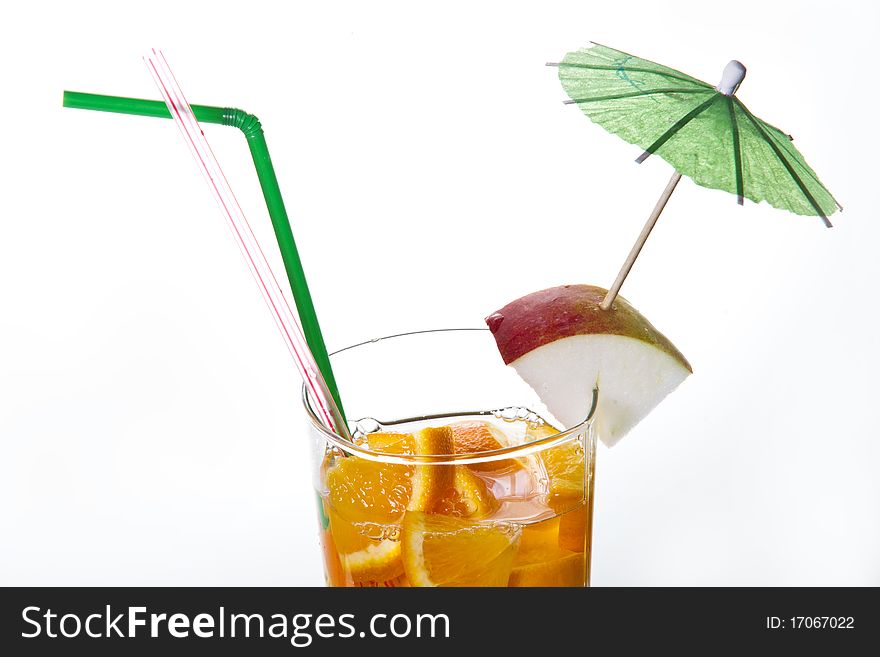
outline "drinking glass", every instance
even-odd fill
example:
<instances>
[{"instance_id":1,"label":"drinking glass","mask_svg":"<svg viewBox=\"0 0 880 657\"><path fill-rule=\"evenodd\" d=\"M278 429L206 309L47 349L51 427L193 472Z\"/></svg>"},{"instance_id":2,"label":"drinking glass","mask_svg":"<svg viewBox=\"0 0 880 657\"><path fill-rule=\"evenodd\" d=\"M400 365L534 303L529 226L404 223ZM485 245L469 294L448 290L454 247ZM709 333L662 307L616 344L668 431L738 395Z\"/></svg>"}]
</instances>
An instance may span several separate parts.
<instances>
[{"instance_id":1,"label":"drinking glass","mask_svg":"<svg viewBox=\"0 0 880 657\"><path fill-rule=\"evenodd\" d=\"M592 424L599 391L584 401L583 420L571 427L559 426L532 389L501 361L490 332L483 329L447 329L407 333L376 339L337 351L331 357L352 431L351 442L329 431L319 420L305 387L303 401L314 449L314 478L327 585L335 586L589 586L596 439Z\"/></svg>"}]
</instances>

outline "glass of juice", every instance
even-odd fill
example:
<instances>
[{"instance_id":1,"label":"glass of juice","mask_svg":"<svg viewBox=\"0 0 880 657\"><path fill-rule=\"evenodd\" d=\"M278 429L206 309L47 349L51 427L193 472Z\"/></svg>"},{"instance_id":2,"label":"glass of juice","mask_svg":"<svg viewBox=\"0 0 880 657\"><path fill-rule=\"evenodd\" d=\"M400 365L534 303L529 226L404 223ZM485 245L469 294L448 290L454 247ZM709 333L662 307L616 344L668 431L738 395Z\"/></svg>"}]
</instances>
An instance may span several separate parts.
<instances>
[{"instance_id":1,"label":"glass of juice","mask_svg":"<svg viewBox=\"0 0 880 657\"><path fill-rule=\"evenodd\" d=\"M353 434L351 442L335 435L322 426L304 389L303 398L314 447L314 478L327 585L335 586L589 586L593 485L596 439L591 425L599 392L584 400L583 420L574 426L562 427L551 417L532 389L501 361L490 332L480 329L454 329L410 333L373 340L337 352L331 356Z\"/></svg>"}]
</instances>

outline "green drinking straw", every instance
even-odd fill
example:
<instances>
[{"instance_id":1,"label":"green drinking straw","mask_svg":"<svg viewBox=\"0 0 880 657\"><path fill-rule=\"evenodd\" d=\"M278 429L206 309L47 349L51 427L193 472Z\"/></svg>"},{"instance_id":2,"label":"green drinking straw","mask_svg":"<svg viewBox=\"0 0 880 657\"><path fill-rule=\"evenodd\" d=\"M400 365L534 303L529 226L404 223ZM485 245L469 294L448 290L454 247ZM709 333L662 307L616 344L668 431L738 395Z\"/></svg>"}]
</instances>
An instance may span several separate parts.
<instances>
[{"instance_id":1,"label":"green drinking straw","mask_svg":"<svg viewBox=\"0 0 880 657\"><path fill-rule=\"evenodd\" d=\"M190 105L198 122L212 123L239 128L246 137L282 257L306 341L344 420L345 415L325 344L288 218L261 124L257 117L239 109L199 105ZM172 119L165 102L67 91L63 91L63 107Z\"/></svg>"}]
</instances>

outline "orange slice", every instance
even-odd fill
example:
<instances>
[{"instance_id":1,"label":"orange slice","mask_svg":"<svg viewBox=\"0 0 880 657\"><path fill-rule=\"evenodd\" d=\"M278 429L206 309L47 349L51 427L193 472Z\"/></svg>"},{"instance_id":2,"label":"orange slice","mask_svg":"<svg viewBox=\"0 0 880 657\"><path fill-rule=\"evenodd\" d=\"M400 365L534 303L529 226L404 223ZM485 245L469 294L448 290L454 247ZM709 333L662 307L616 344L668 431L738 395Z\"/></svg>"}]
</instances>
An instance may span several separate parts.
<instances>
[{"instance_id":1,"label":"orange slice","mask_svg":"<svg viewBox=\"0 0 880 657\"><path fill-rule=\"evenodd\" d=\"M540 451L540 457L549 478L548 505L558 513L569 510L583 500L586 492L586 476L584 448L581 441L574 438L558 446ZM543 424L528 429L527 434L532 440L548 437L560 432L550 424Z\"/></svg>"},{"instance_id":2,"label":"orange slice","mask_svg":"<svg viewBox=\"0 0 880 657\"><path fill-rule=\"evenodd\" d=\"M490 515L498 509L499 503L489 490L485 481L465 467L454 466L454 485L443 493L438 501L431 506L428 510L432 513L465 518L483 518Z\"/></svg>"},{"instance_id":3,"label":"orange slice","mask_svg":"<svg viewBox=\"0 0 880 657\"><path fill-rule=\"evenodd\" d=\"M563 517L556 516L547 520L524 527L519 549L515 558L508 586L515 587L545 586L549 587L566 586L585 586L585 557L583 553L577 553L560 547L559 540Z\"/></svg>"},{"instance_id":4,"label":"orange slice","mask_svg":"<svg viewBox=\"0 0 880 657\"><path fill-rule=\"evenodd\" d=\"M378 581L373 581L361 583L356 583L354 587L367 588L389 588L408 587L410 586L405 576L401 576L392 580Z\"/></svg>"},{"instance_id":5,"label":"orange slice","mask_svg":"<svg viewBox=\"0 0 880 657\"><path fill-rule=\"evenodd\" d=\"M415 466L415 472L412 479L412 491L407 510L424 510L431 509L455 483L455 468L451 465L438 465L428 463ZM451 428L445 427L431 427L420 430L413 437L415 445L415 453L422 455L453 455L453 438Z\"/></svg>"},{"instance_id":6,"label":"orange slice","mask_svg":"<svg viewBox=\"0 0 880 657\"><path fill-rule=\"evenodd\" d=\"M403 572L399 542L382 537L399 523L410 500L414 467L403 465L380 463L351 456L338 458L326 474L329 502L327 510L331 531L343 570L354 584L360 586L380 586L401 576ZM368 436L366 442L371 449L392 454L414 453L414 438L408 434L377 433Z\"/></svg>"},{"instance_id":7,"label":"orange slice","mask_svg":"<svg viewBox=\"0 0 880 657\"><path fill-rule=\"evenodd\" d=\"M509 441L502 431L490 423L479 421L465 421L454 423L449 425L453 433L454 450L456 454L470 454L496 450L507 446ZM476 471L508 471L521 466L514 458L470 464L467 466Z\"/></svg>"},{"instance_id":8,"label":"orange slice","mask_svg":"<svg viewBox=\"0 0 880 657\"><path fill-rule=\"evenodd\" d=\"M328 512L332 534L342 566L356 585L374 586L393 581L403 575L400 541L387 537L400 521L406 508L420 510L433 507L452 491L456 491L454 466L429 464L413 466L374 462L354 456L339 458L326 474L330 502ZM371 449L390 454L451 454L453 450L452 433L447 427L423 429L415 434L380 433L370 434L364 440ZM487 504L476 487L469 487L464 499L473 501L472 506L482 509Z\"/></svg>"},{"instance_id":9,"label":"orange slice","mask_svg":"<svg viewBox=\"0 0 880 657\"><path fill-rule=\"evenodd\" d=\"M339 458L326 474L326 481L330 506L350 522L370 522L380 524L391 524L399 521L409 502L412 485L412 466L379 463L356 457Z\"/></svg>"},{"instance_id":10,"label":"orange slice","mask_svg":"<svg viewBox=\"0 0 880 657\"><path fill-rule=\"evenodd\" d=\"M481 524L454 517L427 514L417 511L408 511L404 517L401 536L404 566L408 581L414 586L506 586L509 578L520 537L520 528L511 524Z\"/></svg>"},{"instance_id":11,"label":"orange slice","mask_svg":"<svg viewBox=\"0 0 880 657\"><path fill-rule=\"evenodd\" d=\"M359 586L380 586L403 575L400 545L399 541L382 537L394 530L394 526L381 525L371 522L353 522L343 517L331 507L328 512L330 528L339 556L341 567L353 583Z\"/></svg>"},{"instance_id":12,"label":"orange slice","mask_svg":"<svg viewBox=\"0 0 880 657\"><path fill-rule=\"evenodd\" d=\"M415 466L410 500L408 508L461 517L483 517L498 509L498 503L483 480L465 468L448 465L423 464ZM435 428L427 428L414 434L371 434L366 437L371 449L394 454L451 454L459 451L456 441L458 436L456 424Z\"/></svg>"},{"instance_id":13,"label":"orange slice","mask_svg":"<svg viewBox=\"0 0 880 657\"><path fill-rule=\"evenodd\" d=\"M509 579L508 586L513 587L583 587L585 583L585 558L583 553L566 553L560 551L561 556L548 560L513 568Z\"/></svg>"},{"instance_id":14,"label":"orange slice","mask_svg":"<svg viewBox=\"0 0 880 657\"><path fill-rule=\"evenodd\" d=\"M558 512L563 512L583 501L586 492L584 451L580 441L572 441L556 447L543 451L541 457L549 477L549 486L548 505Z\"/></svg>"},{"instance_id":15,"label":"orange slice","mask_svg":"<svg viewBox=\"0 0 880 657\"><path fill-rule=\"evenodd\" d=\"M330 506L349 522L384 525L397 523L407 508L418 510L429 508L454 486L454 466L429 464L413 466L376 462L354 456L337 458L333 466L327 470L326 477ZM394 455L417 454L453 454L452 432L446 427L424 429L414 434L375 433L367 436L365 440L371 449Z\"/></svg>"},{"instance_id":16,"label":"orange slice","mask_svg":"<svg viewBox=\"0 0 880 657\"><path fill-rule=\"evenodd\" d=\"M353 582L359 585L379 585L400 578L404 573L401 557L401 546L399 541L386 539L378 542L371 542L364 548L349 554L340 555L342 566L349 574Z\"/></svg>"},{"instance_id":17,"label":"orange slice","mask_svg":"<svg viewBox=\"0 0 880 657\"><path fill-rule=\"evenodd\" d=\"M377 432L365 436L364 440L370 449L379 452L395 455L415 454L415 441L412 434L405 433L383 432Z\"/></svg>"},{"instance_id":18,"label":"orange slice","mask_svg":"<svg viewBox=\"0 0 880 657\"><path fill-rule=\"evenodd\" d=\"M558 537L560 521L560 516L555 516L546 520L524 526L519 547L514 562L514 567L536 563L557 557L560 551L558 544Z\"/></svg>"}]
</instances>

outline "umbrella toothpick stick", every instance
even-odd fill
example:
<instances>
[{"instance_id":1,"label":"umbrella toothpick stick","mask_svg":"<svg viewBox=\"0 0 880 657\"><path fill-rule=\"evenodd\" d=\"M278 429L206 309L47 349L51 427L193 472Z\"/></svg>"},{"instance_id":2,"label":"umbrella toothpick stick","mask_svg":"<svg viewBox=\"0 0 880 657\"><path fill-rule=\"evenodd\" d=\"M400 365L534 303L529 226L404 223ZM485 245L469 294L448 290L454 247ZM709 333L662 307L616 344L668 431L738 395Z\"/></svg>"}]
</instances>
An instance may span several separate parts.
<instances>
[{"instance_id":1,"label":"umbrella toothpick stick","mask_svg":"<svg viewBox=\"0 0 880 657\"><path fill-rule=\"evenodd\" d=\"M746 198L800 215L820 217L827 227L832 225L828 217L842 208L803 157L788 134L757 117L735 96L746 74L746 67L734 59L727 64L718 85L712 85L674 69L594 42L591 47L567 53L561 62L549 65L557 67L559 79L569 99L563 103L577 107L593 122L630 143L646 150L635 162L641 163L654 153L668 162L675 171L600 307L608 311L681 176L687 176L703 187L722 190L735 195L740 206Z\"/></svg>"},{"instance_id":2,"label":"umbrella toothpick stick","mask_svg":"<svg viewBox=\"0 0 880 657\"><path fill-rule=\"evenodd\" d=\"M664 209L675 188L682 176L678 171L674 171L668 183L621 268L614 282L600 305L601 310L609 310L618 294L621 287L660 215Z\"/></svg>"}]
</instances>

